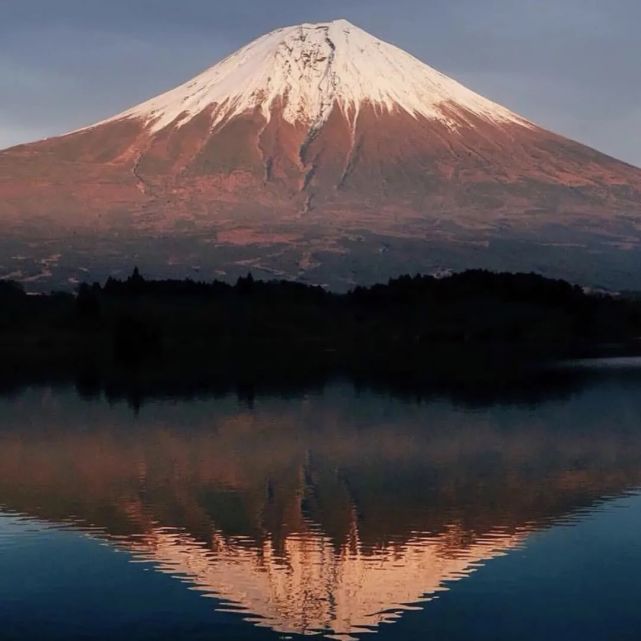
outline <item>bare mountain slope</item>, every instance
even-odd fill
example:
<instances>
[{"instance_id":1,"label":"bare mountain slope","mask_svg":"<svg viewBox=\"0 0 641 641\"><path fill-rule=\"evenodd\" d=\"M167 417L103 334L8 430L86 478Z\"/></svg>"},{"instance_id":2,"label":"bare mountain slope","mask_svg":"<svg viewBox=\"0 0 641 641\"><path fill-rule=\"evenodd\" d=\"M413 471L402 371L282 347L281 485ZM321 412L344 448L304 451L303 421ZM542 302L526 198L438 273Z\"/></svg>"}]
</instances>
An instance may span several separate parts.
<instances>
[{"instance_id":1,"label":"bare mountain slope","mask_svg":"<svg viewBox=\"0 0 641 641\"><path fill-rule=\"evenodd\" d=\"M182 86L105 121L73 133L0 152L0 219L7 232L0 253L4 274L44 284L83 278L83 268L98 277L136 261L155 274L185 275L190 269L231 277L246 269L340 286L383 278L398 272L474 266L542 271L588 283L620 287L641 287L641 274L637 274L641 212L641 171L539 127L471 91L395 47L373 37L341 19L331 23L283 28L256 40ZM32 243L29 252L20 251L26 239Z\"/></svg>"}]
</instances>

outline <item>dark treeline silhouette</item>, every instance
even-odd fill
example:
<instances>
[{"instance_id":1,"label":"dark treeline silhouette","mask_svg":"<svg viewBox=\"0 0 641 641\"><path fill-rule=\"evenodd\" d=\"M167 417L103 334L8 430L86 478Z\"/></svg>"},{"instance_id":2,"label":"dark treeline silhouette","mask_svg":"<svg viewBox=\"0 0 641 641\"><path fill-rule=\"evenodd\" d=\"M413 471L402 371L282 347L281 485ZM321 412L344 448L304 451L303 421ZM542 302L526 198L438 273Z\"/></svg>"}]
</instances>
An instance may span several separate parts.
<instances>
[{"instance_id":1,"label":"dark treeline silhouette","mask_svg":"<svg viewBox=\"0 0 641 641\"><path fill-rule=\"evenodd\" d=\"M534 275L469 271L447 277L405 276L371 287L358 287L346 294L335 294L318 287L283 281L260 282L249 275L231 285L226 283L144 279L137 269L128 279L81 286L76 294L55 293L45 296L28 296L17 283L0 282L0 378L80 376L90 387L92 379L133 377L150 385L155 381L230 380L252 384L288 379L320 378L339 372L362 378L429 378L433 381L484 381L498 372L506 381L535 360L597 353L614 344L620 352L633 352L641 332L641 302L632 298L585 293L580 287Z\"/></svg>"}]
</instances>

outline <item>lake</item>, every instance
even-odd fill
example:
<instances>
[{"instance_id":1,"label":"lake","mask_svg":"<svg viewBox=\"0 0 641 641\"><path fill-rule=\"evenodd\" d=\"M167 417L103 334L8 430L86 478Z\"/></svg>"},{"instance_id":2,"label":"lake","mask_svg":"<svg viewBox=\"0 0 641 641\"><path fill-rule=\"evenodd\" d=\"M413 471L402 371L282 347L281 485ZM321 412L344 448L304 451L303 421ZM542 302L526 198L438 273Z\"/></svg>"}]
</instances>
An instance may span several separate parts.
<instances>
[{"instance_id":1,"label":"lake","mask_svg":"<svg viewBox=\"0 0 641 641\"><path fill-rule=\"evenodd\" d=\"M313 634L335 639L521 641L548 639L596 641L639 639L641 620L641 369L636 361L615 361L603 369L598 362L585 364L576 382L492 398L399 394L338 381L302 392L147 399L137 406L100 394L88 396L71 387L30 387L0 397L0 615L2 640L225 640L294 639Z\"/></svg>"}]
</instances>

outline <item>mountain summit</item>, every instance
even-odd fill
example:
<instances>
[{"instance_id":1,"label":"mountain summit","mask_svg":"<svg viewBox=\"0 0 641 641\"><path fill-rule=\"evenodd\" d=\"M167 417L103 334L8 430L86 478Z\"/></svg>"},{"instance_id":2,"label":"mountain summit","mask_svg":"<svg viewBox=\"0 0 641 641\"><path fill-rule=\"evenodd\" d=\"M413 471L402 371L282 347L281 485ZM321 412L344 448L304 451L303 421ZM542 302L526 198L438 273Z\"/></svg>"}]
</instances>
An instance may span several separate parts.
<instances>
[{"instance_id":1,"label":"mountain summit","mask_svg":"<svg viewBox=\"0 0 641 641\"><path fill-rule=\"evenodd\" d=\"M170 125L180 125L215 106L211 121L212 128L232 118L257 109L268 123L276 111L291 125L302 124L315 131L326 123L334 107L338 107L355 129L362 106L370 105L381 115L400 110L417 117L438 120L455 129L459 123L451 112L452 108L498 123L512 122L527 126L527 122L504 108L477 95L403 51L372 36L344 20L321 24L308 24L280 29L261 37L187 83L111 119L142 118L157 132Z\"/></svg>"},{"instance_id":2,"label":"mountain summit","mask_svg":"<svg viewBox=\"0 0 641 641\"><path fill-rule=\"evenodd\" d=\"M132 253L154 274L184 276L190 269L230 277L246 270L344 287L404 272L482 267L536 270L582 282L617 287L640 287L641 170L545 130L466 88L398 48L372 36L344 20L282 28L261 37L183 85L102 122L72 133L0 152L0 217L8 238L17 239L0 258L6 272L43 284L60 277L73 282L89 273L99 277L126 263ZM31 248L49 247L26 257L14 245L27 239Z\"/></svg>"}]
</instances>

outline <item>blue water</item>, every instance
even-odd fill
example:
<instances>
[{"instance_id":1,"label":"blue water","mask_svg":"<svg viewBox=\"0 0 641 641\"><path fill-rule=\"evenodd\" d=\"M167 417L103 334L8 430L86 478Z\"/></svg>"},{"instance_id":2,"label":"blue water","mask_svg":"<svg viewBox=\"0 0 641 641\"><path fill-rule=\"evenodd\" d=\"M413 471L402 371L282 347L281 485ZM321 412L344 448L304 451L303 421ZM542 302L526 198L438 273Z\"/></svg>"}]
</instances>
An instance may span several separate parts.
<instances>
[{"instance_id":1,"label":"blue water","mask_svg":"<svg viewBox=\"0 0 641 641\"><path fill-rule=\"evenodd\" d=\"M125 404L80 399L72 389L31 389L0 402L0 639L23 641L37 639L223 640L294 639L310 634L402 640L519 641L542 640L621 641L641 638L641 406L636 379L605 377L546 399L467 405L445 399L417 402L339 384L308 395L257 398L251 407L235 398L151 402L135 413Z\"/></svg>"},{"instance_id":2,"label":"blue water","mask_svg":"<svg viewBox=\"0 0 641 641\"><path fill-rule=\"evenodd\" d=\"M638 601L641 589L641 495L614 500L569 526L561 526L530 536L524 548L493 561L418 611L406 613L399 621L378 631L379 638L405 640L424 638L486 641L498 639L637 640L641 626L641 609ZM154 572L152 564L132 563L132 557L78 532L54 530L7 515L0 520L0 537L4 543L13 538L14 543L0 555L0 614L3 624L2 639L101 639L132 638L143 640L170 639L276 639L284 636L248 625L240 615L219 613L211 601L188 589L188 585L162 573Z\"/></svg>"}]
</instances>

